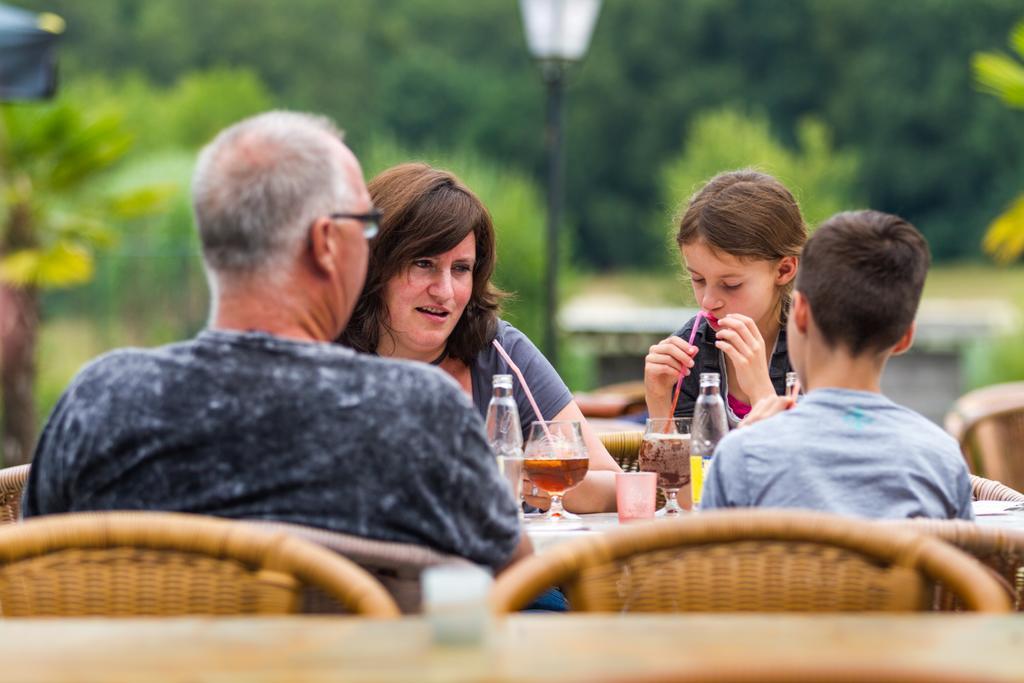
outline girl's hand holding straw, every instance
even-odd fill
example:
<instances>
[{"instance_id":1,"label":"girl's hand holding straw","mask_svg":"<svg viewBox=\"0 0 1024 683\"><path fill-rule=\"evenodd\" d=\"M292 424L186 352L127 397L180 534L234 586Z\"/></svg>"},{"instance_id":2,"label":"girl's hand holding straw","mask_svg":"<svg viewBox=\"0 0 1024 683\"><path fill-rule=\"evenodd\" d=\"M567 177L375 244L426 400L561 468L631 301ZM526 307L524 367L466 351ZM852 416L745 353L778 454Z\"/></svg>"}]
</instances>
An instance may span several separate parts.
<instances>
[{"instance_id":1,"label":"girl's hand holding straw","mask_svg":"<svg viewBox=\"0 0 1024 683\"><path fill-rule=\"evenodd\" d=\"M732 313L717 321L716 339L715 346L731 361L735 384L730 384L730 391L735 394L737 389L743 393L750 404L754 405L759 401L776 395L768 369L770 352L754 320L745 315Z\"/></svg>"},{"instance_id":2,"label":"girl's hand holding straw","mask_svg":"<svg viewBox=\"0 0 1024 683\"><path fill-rule=\"evenodd\" d=\"M706 315L702 310L694 323L689 342L676 336L669 337L651 347L645 359L644 383L648 410L650 417L668 417L673 413L681 388L682 378L688 375L693 366L697 348L693 344L702 317Z\"/></svg>"}]
</instances>

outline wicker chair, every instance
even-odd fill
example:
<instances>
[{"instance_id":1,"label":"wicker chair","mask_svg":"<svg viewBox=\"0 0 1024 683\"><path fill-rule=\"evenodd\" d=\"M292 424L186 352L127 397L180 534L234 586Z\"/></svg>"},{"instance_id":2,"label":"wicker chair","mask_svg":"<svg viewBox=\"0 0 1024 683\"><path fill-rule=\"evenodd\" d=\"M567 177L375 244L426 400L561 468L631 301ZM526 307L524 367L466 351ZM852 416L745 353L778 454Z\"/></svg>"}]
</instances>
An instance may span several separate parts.
<instances>
[{"instance_id":1,"label":"wicker chair","mask_svg":"<svg viewBox=\"0 0 1024 683\"><path fill-rule=\"evenodd\" d=\"M0 469L0 525L17 522L20 515L22 493L30 471L30 465L26 464Z\"/></svg>"},{"instance_id":2,"label":"wicker chair","mask_svg":"<svg viewBox=\"0 0 1024 683\"><path fill-rule=\"evenodd\" d=\"M522 608L535 596L552 585L564 585L573 610L605 612L856 611L915 611L931 607L934 583L942 584L962 601L967 609L996 612L1010 611L1006 590L974 559L935 538L870 522L817 513L770 510L732 510L703 513L678 520L659 520L569 542L514 565L498 578L493 594L493 609L502 614Z\"/></svg>"},{"instance_id":3,"label":"wicker chair","mask_svg":"<svg viewBox=\"0 0 1024 683\"><path fill-rule=\"evenodd\" d=\"M598 435L603 444L613 458L617 462L624 472L634 472L639 470L639 452L643 437L643 431L624 431L616 432L602 433ZM664 493L660 487L656 494L656 507L661 508L665 503Z\"/></svg>"},{"instance_id":4,"label":"wicker chair","mask_svg":"<svg viewBox=\"0 0 1024 683\"><path fill-rule=\"evenodd\" d=\"M296 524L260 521L251 523L259 529L281 531L307 539L343 556L362 567L379 581L390 594L402 612L409 614L420 612L421 607L421 594L420 575L425 568L444 564L471 565L471 561L459 556L445 554L423 546L370 539ZM328 606L321 610L314 599L309 599L306 611L331 611Z\"/></svg>"},{"instance_id":5,"label":"wicker chair","mask_svg":"<svg viewBox=\"0 0 1024 683\"><path fill-rule=\"evenodd\" d=\"M638 471L638 457L643 435L643 431L625 431L623 432L611 432L599 434L599 438L609 453L625 472Z\"/></svg>"},{"instance_id":6,"label":"wicker chair","mask_svg":"<svg viewBox=\"0 0 1024 683\"><path fill-rule=\"evenodd\" d=\"M972 498L975 500L986 500L1016 502L1020 502L1024 503L1024 494L999 482L974 475L970 475L970 479L972 488Z\"/></svg>"},{"instance_id":7,"label":"wicker chair","mask_svg":"<svg viewBox=\"0 0 1024 683\"><path fill-rule=\"evenodd\" d=\"M372 577L351 562L312 543L286 534L258 530L239 522L186 514L151 512L107 512L47 516L0 528L0 604L3 616L153 616L286 614L300 611L304 586L315 586L349 612L378 617L397 617L399 610L383 588Z\"/></svg>"},{"instance_id":8,"label":"wicker chair","mask_svg":"<svg viewBox=\"0 0 1024 683\"><path fill-rule=\"evenodd\" d=\"M962 520L942 520L917 518L910 520L888 521L885 524L935 536L973 556L986 565L1000 582L1010 599L1015 610L1024 612L1024 532L1005 528L980 526L974 523ZM934 607L943 610L963 610L964 606L959 596L938 585L935 598Z\"/></svg>"},{"instance_id":9,"label":"wicker chair","mask_svg":"<svg viewBox=\"0 0 1024 683\"><path fill-rule=\"evenodd\" d=\"M946 429L957 439L972 472L1002 482L1016 489L1024 489L1024 381L991 386L968 393L959 398L945 419Z\"/></svg>"}]
</instances>

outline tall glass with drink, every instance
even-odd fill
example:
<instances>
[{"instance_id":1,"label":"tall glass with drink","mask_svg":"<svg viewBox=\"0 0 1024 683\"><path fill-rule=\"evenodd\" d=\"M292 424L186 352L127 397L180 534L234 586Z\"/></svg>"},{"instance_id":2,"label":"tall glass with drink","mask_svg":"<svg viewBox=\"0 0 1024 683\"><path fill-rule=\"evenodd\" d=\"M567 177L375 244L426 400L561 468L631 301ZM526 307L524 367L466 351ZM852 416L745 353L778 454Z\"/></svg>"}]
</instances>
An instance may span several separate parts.
<instances>
[{"instance_id":1,"label":"tall glass with drink","mask_svg":"<svg viewBox=\"0 0 1024 683\"><path fill-rule=\"evenodd\" d=\"M525 451L524 472L534 485L551 495L551 505L542 520L552 523L564 523L568 520L578 520L579 516L564 510L562 503L563 495L583 481L589 468L589 458L583 441L580 421L555 421L545 422L537 421L532 423Z\"/></svg>"},{"instance_id":2,"label":"tall glass with drink","mask_svg":"<svg viewBox=\"0 0 1024 683\"><path fill-rule=\"evenodd\" d=\"M690 418L652 418L648 419L639 454L639 471L658 473L658 486L663 490L666 501L665 506L655 515L672 517L681 514L683 510L690 508ZM682 499L682 508L679 501L680 494Z\"/></svg>"}]
</instances>

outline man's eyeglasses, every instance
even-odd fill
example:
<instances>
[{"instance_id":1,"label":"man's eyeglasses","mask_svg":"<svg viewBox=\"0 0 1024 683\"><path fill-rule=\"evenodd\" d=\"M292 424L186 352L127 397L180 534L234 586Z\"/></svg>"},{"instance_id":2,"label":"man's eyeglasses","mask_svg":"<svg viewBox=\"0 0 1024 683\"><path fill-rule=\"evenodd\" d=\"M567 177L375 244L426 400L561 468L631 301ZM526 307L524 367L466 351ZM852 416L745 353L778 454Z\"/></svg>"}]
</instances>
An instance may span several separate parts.
<instances>
[{"instance_id":1,"label":"man's eyeglasses","mask_svg":"<svg viewBox=\"0 0 1024 683\"><path fill-rule=\"evenodd\" d=\"M382 213L379 209L373 208L369 212L360 214L346 213L333 213L328 216L333 220L355 220L364 223L363 234L365 239L371 239L377 235L379 230L379 223L382 217Z\"/></svg>"}]
</instances>

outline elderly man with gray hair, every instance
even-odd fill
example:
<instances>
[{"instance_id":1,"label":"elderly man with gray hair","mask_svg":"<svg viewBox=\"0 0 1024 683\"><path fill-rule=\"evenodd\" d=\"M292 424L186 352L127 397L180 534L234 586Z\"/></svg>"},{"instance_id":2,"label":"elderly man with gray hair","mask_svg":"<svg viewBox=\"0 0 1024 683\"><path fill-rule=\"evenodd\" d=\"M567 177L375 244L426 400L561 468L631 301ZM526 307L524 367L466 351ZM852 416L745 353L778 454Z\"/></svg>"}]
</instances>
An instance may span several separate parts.
<instances>
[{"instance_id":1,"label":"elderly man with gray hair","mask_svg":"<svg viewBox=\"0 0 1024 683\"><path fill-rule=\"evenodd\" d=\"M303 524L372 538L424 545L498 569L530 550L507 485L499 475L478 415L460 389L443 373L429 366L362 355L331 343L344 328L362 288L377 220L358 162L329 120L300 113L269 112L243 121L223 131L201 152L193 182L194 211L212 295L210 323L195 339L152 349L120 349L94 360L75 377L50 416L39 441L23 505L25 516L89 510L154 509Z\"/></svg>"}]
</instances>

